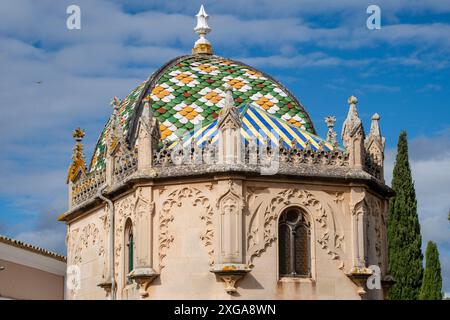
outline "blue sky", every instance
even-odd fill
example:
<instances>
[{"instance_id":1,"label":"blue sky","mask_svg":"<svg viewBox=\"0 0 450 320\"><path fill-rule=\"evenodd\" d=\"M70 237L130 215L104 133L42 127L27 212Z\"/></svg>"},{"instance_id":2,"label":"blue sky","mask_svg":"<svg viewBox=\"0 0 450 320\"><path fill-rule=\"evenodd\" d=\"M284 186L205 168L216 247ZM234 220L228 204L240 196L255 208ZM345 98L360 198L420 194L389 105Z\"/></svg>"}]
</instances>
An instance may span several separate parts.
<instances>
[{"instance_id":1,"label":"blue sky","mask_svg":"<svg viewBox=\"0 0 450 320\"><path fill-rule=\"evenodd\" d=\"M413 172L419 201L419 213L424 239L438 242L445 281L445 291L450 293L450 222L446 221L450 202L450 2L438 0L419 1L405 0L372 2L363 0L315 1L258 0L234 1L136 1L77 0L65 1L37 0L3 0L0 4L0 147L0 233L19 238L63 253L65 226L56 222L56 216L66 210L66 194L65 177L70 160L73 143L71 132L77 125L86 129L86 158L90 157L95 142L110 112L109 101L114 96L123 97L165 62L176 56L189 53L196 38L192 30L195 25L194 17L201 3L205 4L213 31L208 37L212 43L216 54L243 61L268 73L279 80L295 94L310 114L319 133L324 137L326 130L323 117L335 114L339 131L347 111L347 97L354 93L359 99L358 107L367 131L372 113L380 113L382 130L387 140L386 177L390 183L398 133L403 129L408 131ZM82 30L66 29L66 7L71 4L80 5L82 15ZM368 4L378 4L381 9L381 30L368 30L366 26Z\"/></svg>"}]
</instances>

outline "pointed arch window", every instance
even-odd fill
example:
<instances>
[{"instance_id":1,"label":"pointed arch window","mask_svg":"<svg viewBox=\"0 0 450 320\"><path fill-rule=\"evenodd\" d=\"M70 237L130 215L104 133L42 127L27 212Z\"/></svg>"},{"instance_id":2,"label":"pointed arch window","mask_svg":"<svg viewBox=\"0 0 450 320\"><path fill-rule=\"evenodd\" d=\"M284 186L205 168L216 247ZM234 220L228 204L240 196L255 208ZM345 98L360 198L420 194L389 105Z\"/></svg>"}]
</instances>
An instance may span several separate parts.
<instances>
[{"instance_id":1,"label":"pointed arch window","mask_svg":"<svg viewBox=\"0 0 450 320\"><path fill-rule=\"evenodd\" d=\"M306 218L305 214L300 210L291 208L284 211L280 216L278 229L279 233L279 273L280 277L311 277L311 271L310 236L310 225Z\"/></svg>"}]
</instances>

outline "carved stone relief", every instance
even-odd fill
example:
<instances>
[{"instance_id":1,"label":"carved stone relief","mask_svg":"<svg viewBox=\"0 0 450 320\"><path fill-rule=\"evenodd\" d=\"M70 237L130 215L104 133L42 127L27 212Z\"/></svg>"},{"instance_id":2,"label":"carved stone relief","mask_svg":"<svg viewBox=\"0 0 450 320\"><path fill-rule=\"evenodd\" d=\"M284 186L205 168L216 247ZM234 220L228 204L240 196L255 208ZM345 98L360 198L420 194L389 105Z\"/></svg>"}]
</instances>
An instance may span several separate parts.
<instances>
[{"instance_id":1,"label":"carved stone relief","mask_svg":"<svg viewBox=\"0 0 450 320\"><path fill-rule=\"evenodd\" d=\"M259 200L260 196L257 188L253 187L247 187L245 192L246 198L245 197L247 206L245 206L245 213L249 221L247 225L246 234L246 252L250 252L260 243L259 220L261 215L259 211L263 203ZM251 213L249 208L252 208L255 207Z\"/></svg>"},{"instance_id":2,"label":"carved stone relief","mask_svg":"<svg viewBox=\"0 0 450 320\"><path fill-rule=\"evenodd\" d=\"M91 247L98 246L98 255L100 256L104 254L105 250L103 240L100 236L99 229L95 223L90 223L83 227L80 232L80 228L74 229L71 233L70 248L70 255L73 256L72 264L80 265L83 261L83 255L86 249Z\"/></svg>"},{"instance_id":3,"label":"carved stone relief","mask_svg":"<svg viewBox=\"0 0 450 320\"><path fill-rule=\"evenodd\" d=\"M331 207L325 209L317 198L310 192L304 190L294 189L289 189L278 193L275 197L268 201L263 201L257 206L250 219L248 230L249 232L247 237L248 245L247 257L249 266L254 267L253 262L254 258L260 256L276 239L277 220L282 208L291 205L300 207L311 213L313 218L318 224L321 233L316 234L317 241L322 249L326 251L330 258L339 262L339 269L344 268L343 253L343 244L344 236L343 231L337 230ZM258 231L258 224L263 229Z\"/></svg>"},{"instance_id":4,"label":"carved stone relief","mask_svg":"<svg viewBox=\"0 0 450 320\"><path fill-rule=\"evenodd\" d=\"M242 212L245 205L242 197L241 192L236 191L235 182L229 179L226 190L218 199L216 205L218 212L220 221L219 226L219 241L220 259L219 263L231 263L229 262L238 263L242 263L242 239L241 235L242 231Z\"/></svg>"},{"instance_id":5,"label":"carved stone relief","mask_svg":"<svg viewBox=\"0 0 450 320\"><path fill-rule=\"evenodd\" d=\"M116 279L118 279L120 263L122 255L123 246L124 238L124 232L125 224L128 218L131 218L132 223L134 228L136 223L135 214L134 210L136 201L136 195L134 194L128 196L123 199L119 200L115 207L115 255L115 275Z\"/></svg>"},{"instance_id":6,"label":"carved stone relief","mask_svg":"<svg viewBox=\"0 0 450 320\"><path fill-rule=\"evenodd\" d=\"M147 199L143 194L142 187L137 189L135 198L134 209L135 214L134 215L137 220L136 224L140 224L138 228L140 230L136 233L138 241L136 245L138 245L137 256L137 266L148 266L151 261L151 257L148 256L153 252L152 248L147 247L152 244L152 240L148 238L153 236L153 232L151 230L152 226L150 226L151 220L154 210L154 202Z\"/></svg>"},{"instance_id":7,"label":"carved stone relief","mask_svg":"<svg viewBox=\"0 0 450 320\"><path fill-rule=\"evenodd\" d=\"M70 235L68 237L68 250L67 254L69 259L69 264L76 264L76 262L74 262L78 259L76 256L78 235L78 234L80 230L79 228L72 229L71 227L70 231Z\"/></svg>"},{"instance_id":8,"label":"carved stone relief","mask_svg":"<svg viewBox=\"0 0 450 320\"><path fill-rule=\"evenodd\" d=\"M382 256L382 250L383 246L382 241L383 216L383 210L382 201L376 197L370 196L368 199L368 205L372 223L371 227L373 228L373 238L372 234L368 233L367 238L372 238L373 243L377 261L377 264L381 267L383 259Z\"/></svg>"},{"instance_id":9,"label":"carved stone relief","mask_svg":"<svg viewBox=\"0 0 450 320\"><path fill-rule=\"evenodd\" d=\"M166 200L162 203L162 208L159 215L159 220L160 224L159 229L159 269L162 270L165 266L164 260L171 245L174 240L174 236L170 233L169 226L174 218L172 210L173 206L181 207L183 199L191 199L194 206L202 206L204 210L201 211L200 219L204 222L204 230L200 238L208 253L210 266L214 265L214 233L212 217L213 217L213 209L208 198L199 190L195 188L183 187L172 192L168 195Z\"/></svg>"}]
</instances>

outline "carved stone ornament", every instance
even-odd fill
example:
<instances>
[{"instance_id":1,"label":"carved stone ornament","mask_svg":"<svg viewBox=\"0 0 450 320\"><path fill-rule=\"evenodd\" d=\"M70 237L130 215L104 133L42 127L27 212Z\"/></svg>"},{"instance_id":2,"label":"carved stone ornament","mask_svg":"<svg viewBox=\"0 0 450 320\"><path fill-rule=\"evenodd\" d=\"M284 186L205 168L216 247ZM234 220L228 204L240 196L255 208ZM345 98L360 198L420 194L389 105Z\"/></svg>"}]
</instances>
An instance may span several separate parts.
<instances>
[{"instance_id":1,"label":"carved stone ornament","mask_svg":"<svg viewBox=\"0 0 450 320\"><path fill-rule=\"evenodd\" d=\"M212 217L213 217L213 209L208 198L199 190L195 188L183 187L172 192L168 195L166 200L163 202L159 217L160 226L159 235L159 270L161 270L165 267L164 260L171 245L174 240L174 236L170 233L169 224L173 221L174 217L172 211L174 205L181 207L183 199L191 199L194 206L202 206L204 210L201 211L200 218L204 223L204 230L201 235L200 238L208 253L210 266L214 265L214 233Z\"/></svg>"},{"instance_id":2,"label":"carved stone ornament","mask_svg":"<svg viewBox=\"0 0 450 320\"><path fill-rule=\"evenodd\" d=\"M218 276L225 284L225 289L228 294L233 294L237 292L236 285L237 282L248 273L252 270L247 265L243 264L219 264L212 267L210 271Z\"/></svg>"},{"instance_id":3,"label":"carved stone ornament","mask_svg":"<svg viewBox=\"0 0 450 320\"><path fill-rule=\"evenodd\" d=\"M155 279L160 275L156 271L151 268L135 268L128 276L135 281L138 286L141 298L144 298L148 296L148 291L147 293L148 288L153 281Z\"/></svg>"},{"instance_id":4,"label":"carved stone ornament","mask_svg":"<svg viewBox=\"0 0 450 320\"><path fill-rule=\"evenodd\" d=\"M362 297L367 293L365 289L367 281L368 278L373 274L372 270L365 267L360 268L358 267L353 267L351 271L347 273L347 276L357 285L358 289L357 288L357 293Z\"/></svg>"},{"instance_id":5,"label":"carved stone ornament","mask_svg":"<svg viewBox=\"0 0 450 320\"><path fill-rule=\"evenodd\" d=\"M112 289L112 285L111 281L106 281L99 283L97 286L101 288L105 291L106 295L106 297L110 297L111 295Z\"/></svg>"},{"instance_id":6,"label":"carved stone ornament","mask_svg":"<svg viewBox=\"0 0 450 320\"><path fill-rule=\"evenodd\" d=\"M261 202L252 213L248 229L247 244L248 242L247 258L247 263L251 269L254 265L253 260L261 255L276 239L276 232L278 216L286 206L296 206L304 209L311 214L312 218L317 222L321 233L316 234L317 241L322 249L325 250L332 260L337 260L339 269L344 269L344 261L342 260L344 249L344 235L342 230L338 230L336 221L333 214L331 207L324 208L318 199L312 193L305 190L295 189L287 189L279 193L268 202ZM263 230L259 230L258 225L263 227Z\"/></svg>"},{"instance_id":7,"label":"carved stone ornament","mask_svg":"<svg viewBox=\"0 0 450 320\"><path fill-rule=\"evenodd\" d=\"M128 218L130 218L134 227L136 222L135 213L136 196L134 194L128 196L122 200L120 200L116 206L115 211L116 218L115 227L115 273L116 279L119 275L120 263L122 254L124 233L125 224Z\"/></svg>"},{"instance_id":8,"label":"carved stone ornament","mask_svg":"<svg viewBox=\"0 0 450 320\"><path fill-rule=\"evenodd\" d=\"M245 205L243 200L241 196L236 192L234 187L234 183L231 179L228 182L228 187L226 192L220 196L218 200L217 201L216 206L219 210L220 213L224 213L225 211L230 212L241 212Z\"/></svg>"},{"instance_id":9,"label":"carved stone ornament","mask_svg":"<svg viewBox=\"0 0 450 320\"><path fill-rule=\"evenodd\" d=\"M100 237L99 229L95 223L91 223L82 228L81 233L78 228L72 231L70 243L71 250L70 251L70 255L73 256L72 264L80 265L83 260L83 254L85 250L91 247L98 245L98 255L100 256L104 255L105 251L103 241Z\"/></svg>"}]
</instances>

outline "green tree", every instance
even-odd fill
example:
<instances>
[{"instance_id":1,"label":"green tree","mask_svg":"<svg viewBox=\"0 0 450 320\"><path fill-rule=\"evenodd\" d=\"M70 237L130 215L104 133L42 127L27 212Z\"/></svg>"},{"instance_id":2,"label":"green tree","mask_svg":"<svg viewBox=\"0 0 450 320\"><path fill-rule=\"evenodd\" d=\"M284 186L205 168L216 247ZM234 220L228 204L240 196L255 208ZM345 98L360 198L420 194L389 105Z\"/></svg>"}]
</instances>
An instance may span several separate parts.
<instances>
[{"instance_id":1,"label":"green tree","mask_svg":"<svg viewBox=\"0 0 450 320\"><path fill-rule=\"evenodd\" d=\"M419 297L422 300L442 300L442 282L441 269L438 249L435 243L430 240L427 245L426 252L426 265L423 279L422 286Z\"/></svg>"},{"instance_id":2,"label":"green tree","mask_svg":"<svg viewBox=\"0 0 450 320\"><path fill-rule=\"evenodd\" d=\"M422 283L423 271L423 255L421 249L422 240L419 221L417 211L417 204L416 195L409 162L407 137L407 133L404 130L399 136L396 161L393 173L392 187L396 194L395 198L391 199L390 204L390 212L388 220L389 269L396 282L390 290L389 298L393 300L414 300L418 299Z\"/></svg>"}]
</instances>

